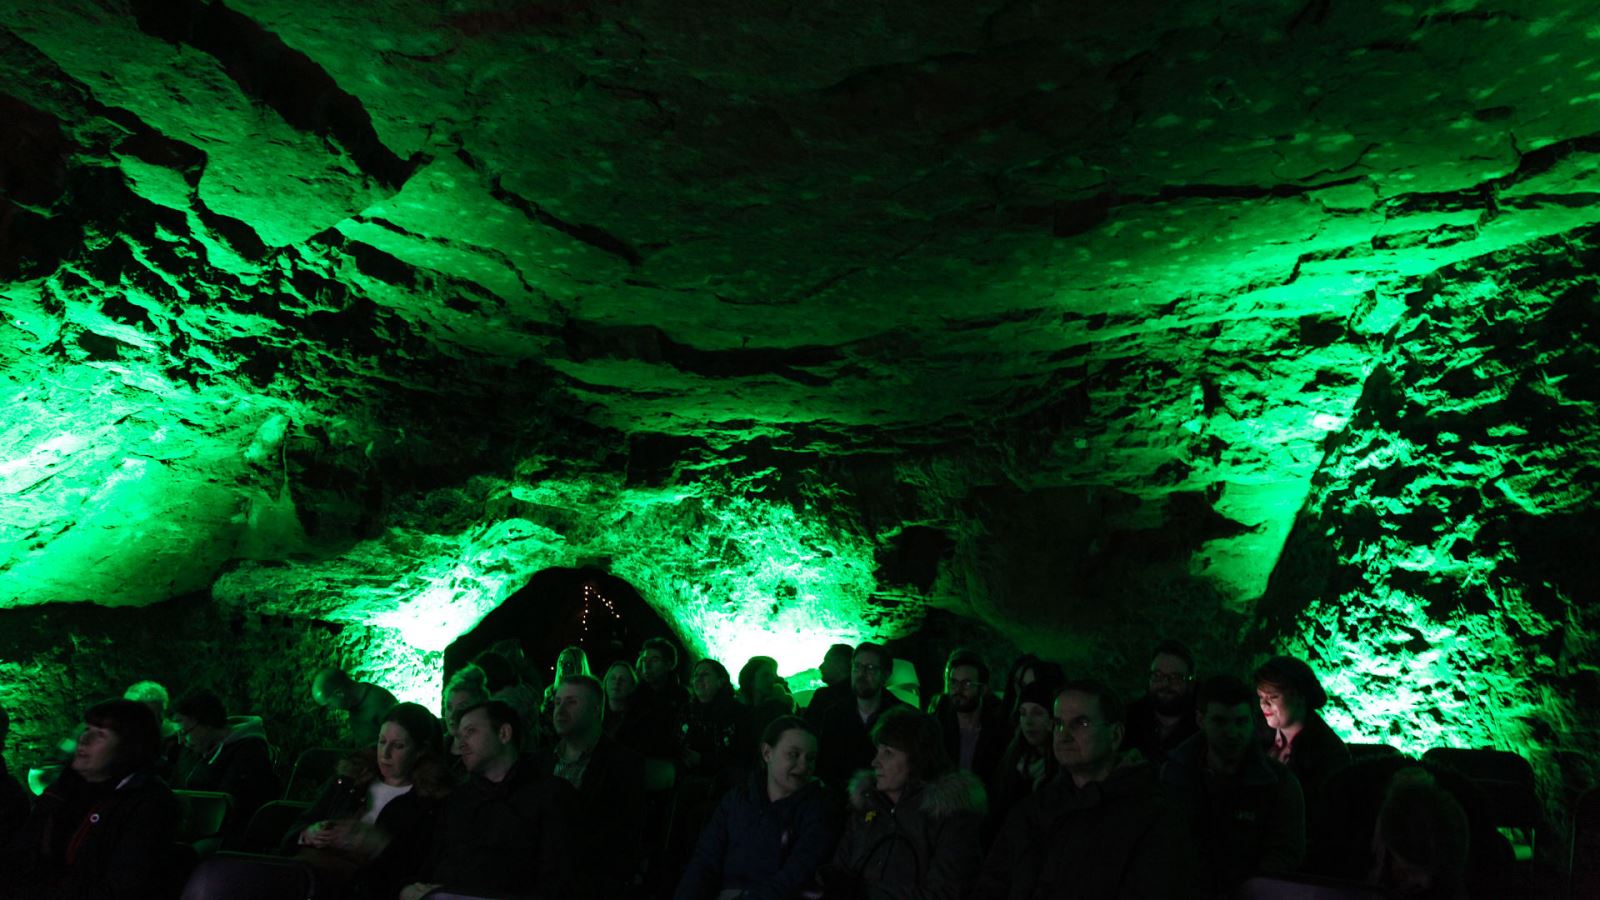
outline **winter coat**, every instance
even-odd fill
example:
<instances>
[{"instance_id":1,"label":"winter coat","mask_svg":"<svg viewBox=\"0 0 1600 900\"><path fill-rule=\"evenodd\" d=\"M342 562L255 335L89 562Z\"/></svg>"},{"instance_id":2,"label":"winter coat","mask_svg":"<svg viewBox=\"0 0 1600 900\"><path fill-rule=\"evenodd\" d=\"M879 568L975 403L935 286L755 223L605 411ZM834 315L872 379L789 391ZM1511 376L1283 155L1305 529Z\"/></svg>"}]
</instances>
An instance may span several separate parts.
<instances>
[{"instance_id":1,"label":"winter coat","mask_svg":"<svg viewBox=\"0 0 1600 900\"><path fill-rule=\"evenodd\" d=\"M993 786L989 781L1015 729L1007 723L1006 717L1000 708L1000 700L986 694L982 697L979 713L980 726L970 770L985 782L986 789ZM928 710L939 724L949 759L959 764L961 757L961 731L957 712L948 695L940 695Z\"/></svg>"},{"instance_id":2,"label":"winter coat","mask_svg":"<svg viewBox=\"0 0 1600 900\"><path fill-rule=\"evenodd\" d=\"M714 780L726 770L746 768L755 764L758 735L753 735L748 709L729 694L724 694L707 703L692 702L688 705L685 729L685 746L700 755L698 762L687 774Z\"/></svg>"},{"instance_id":3,"label":"winter coat","mask_svg":"<svg viewBox=\"0 0 1600 900\"><path fill-rule=\"evenodd\" d=\"M281 786L273 768L272 751L266 737L262 719L255 716L237 716L228 718L229 732L212 753L189 770L183 787L188 790L223 792L232 796L233 808L225 831L230 835L242 832L257 808L281 795Z\"/></svg>"},{"instance_id":4,"label":"winter coat","mask_svg":"<svg viewBox=\"0 0 1600 900\"><path fill-rule=\"evenodd\" d=\"M836 789L843 788L854 774L871 765L877 749L870 738L870 730L889 710L910 705L885 688L879 709L863 724L854 697L834 704L822 714L817 725L819 748L817 772L825 784ZM756 729L764 728L766 722L761 722Z\"/></svg>"},{"instance_id":5,"label":"winter coat","mask_svg":"<svg viewBox=\"0 0 1600 900\"><path fill-rule=\"evenodd\" d=\"M647 847L641 839L646 827L646 805L643 757L603 734L594 748L576 793L572 833L567 843L577 881L574 897L615 897L629 892L641 877ZM552 774L559 747L541 754L535 765L541 774Z\"/></svg>"},{"instance_id":6,"label":"winter coat","mask_svg":"<svg viewBox=\"0 0 1600 900\"><path fill-rule=\"evenodd\" d=\"M832 853L838 837L838 821L823 787L814 781L792 795L775 802L768 798L765 770L752 770L745 782L726 792L707 826L701 831L698 845L676 889L675 900L711 900L722 890L739 889L746 900L784 900L797 896Z\"/></svg>"},{"instance_id":7,"label":"winter coat","mask_svg":"<svg viewBox=\"0 0 1600 900\"><path fill-rule=\"evenodd\" d=\"M1289 757L1286 764L1299 780L1308 795L1315 795L1329 776L1350 763L1352 758L1346 744L1316 712L1308 712L1305 724L1291 743Z\"/></svg>"},{"instance_id":8,"label":"winter coat","mask_svg":"<svg viewBox=\"0 0 1600 900\"><path fill-rule=\"evenodd\" d=\"M827 895L858 894L870 900L954 900L964 896L979 868L982 857L980 842L986 798L981 782L970 772L958 769L927 782L907 787L896 804L874 788L871 771L859 772L851 785L849 819L830 868L821 876Z\"/></svg>"},{"instance_id":9,"label":"winter coat","mask_svg":"<svg viewBox=\"0 0 1600 900\"><path fill-rule=\"evenodd\" d=\"M422 880L460 889L483 892L510 891L541 897L567 897L570 893L572 862L568 852L572 826L570 811L573 800L571 786L522 761L515 764L499 783L476 775L449 795L440 812L432 852Z\"/></svg>"},{"instance_id":10,"label":"winter coat","mask_svg":"<svg viewBox=\"0 0 1600 900\"><path fill-rule=\"evenodd\" d=\"M1161 791L1153 768L1143 763L1118 769L1102 781L1078 787L1065 775L1023 800L1011 814L983 864L977 883L969 897L973 900L1157 900L1189 896L1195 871L1195 851L1180 816Z\"/></svg>"},{"instance_id":11,"label":"winter coat","mask_svg":"<svg viewBox=\"0 0 1600 900\"><path fill-rule=\"evenodd\" d=\"M180 816L178 801L163 781L144 773L135 773L119 781L91 784L69 768L39 797L29 818L0 857L0 896L9 900L155 900L173 892L173 873L168 870Z\"/></svg>"},{"instance_id":12,"label":"winter coat","mask_svg":"<svg viewBox=\"0 0 1600 900\"><path fill-rule=\"evenodd\" d=\"M1282 764L1268 758L1258 747L1251 747L1237 773L1222 776L1207 770L1207 748L1204 734L1198 734L1171 752L1161 771L1161 781L1173 798L1182 804L1197 846L1201 850L1202 882L1215 895L1222 896L1250 876L1263 873L1296 871L1302 862L1307 844L1303 795L1296 777Z\"/></svg>"}]
</instances>

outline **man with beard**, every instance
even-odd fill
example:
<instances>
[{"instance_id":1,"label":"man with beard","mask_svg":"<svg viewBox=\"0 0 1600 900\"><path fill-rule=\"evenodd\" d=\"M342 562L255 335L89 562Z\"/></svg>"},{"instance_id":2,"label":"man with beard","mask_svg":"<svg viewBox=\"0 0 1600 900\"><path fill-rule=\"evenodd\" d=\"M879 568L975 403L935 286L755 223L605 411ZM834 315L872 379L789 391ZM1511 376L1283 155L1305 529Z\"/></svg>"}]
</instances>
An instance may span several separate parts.
<instances>
[{"instance_id":1,"label":"man with beard","mask_svg":"<svg viewBox=\"0 0 1600 900\"><path fill-rule=\"evenodd\" d=\"M887 690L886 686L893 669L893 657L883 646L868 642L856 647L851 664L851 683L854 699L836 703L822 715L818 772L826 785L842 790L855 772L870 767L877 750L870 737L871 729L886 710L907 705Z\"/></svg>"},{"instance_id":2,"label":"man with beard","mask_svg":"<svg viewBox=\"0 0 1600 900\"><path fill-rule=\"evenodd\" d=\"M959 647L949 655L945 669L946 692L931 705L929 711L939 722L948 756L961 769L971 771L983 779L987 787L1009 736L999 702L989 691L989 669L980 656L971 650Z\"/></svg>"},{"instance_id":3,"label":"man with beard","mask_svg":"<svg viewBox=\"0 0 1600 900\"><path fill-rule=\"evenodd\" d=\"M1158 767L1165 761L1169 753L1197 732L1193 687L1195 672L1194 658L1186 646L1176 640L1164 640L1156 646L1149 666L1148 694L1128 706L1125 748L1138 751L1146 761Z\"/></svg>"},{"instance_id":4,"label":"man with beard","mask_svg":"<svg viewBox=\"0 0 1600 900\"><path fill-rule=\"evenodd\" d=\"M1258 718L1254 691L1234 676L1217 676L1201 684L1197 699L1199 733L1172 751L1161 771L1161 781L1185 807L1204 867L1203 884L1210 894L1227 897L1245 879L1255 874L1295 871L1306 852L1304 800L1299 782L1286 766L1268 757L1257 737Z\"/></svg>"}]
</instances>

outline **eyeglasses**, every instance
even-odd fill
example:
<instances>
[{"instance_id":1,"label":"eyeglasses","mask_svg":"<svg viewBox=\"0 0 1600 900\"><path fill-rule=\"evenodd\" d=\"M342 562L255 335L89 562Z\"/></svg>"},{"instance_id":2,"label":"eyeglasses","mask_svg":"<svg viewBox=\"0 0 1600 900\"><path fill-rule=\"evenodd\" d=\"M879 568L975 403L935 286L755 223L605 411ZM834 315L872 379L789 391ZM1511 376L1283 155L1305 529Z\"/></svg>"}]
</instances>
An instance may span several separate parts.
<instances>
[{"instance_id":1,"label":"eyeglasses","mask_svg":"<svg viewBox=\"0 0 1600 900\"><path fill-rule=\"evenodd\" d=\"M975 680L962 679L949 681L950 691L966 691L982 687L983 683Z\"/></svg>"},{"instance_id":2,"label":"eyeglasses","mask_svg":"<svg viewBox=\"0 0 1600 900\"><path fill-rule=\"evenodd\" d=\"M883 669L882 665L861 663L854 663L851 669L853 673L860 673L875 674L881 672Z\"/></svg>"},{"instance_id":3,"label":"eyeglasses","mask_svg":"<svg viewBox=\"0 0 1600 900\"><path fill-rule=\"evenodd\" d=\"M1076 734L1081 734L1097 724L1094 720L1087 716L1080 716L1068 721L1054 720L1052 724L1053 730L1057 732L1070 731Z\"/></svg>"},{"instance_id":4,"label":"eyeglasses","mask_svg":"<svg viewBox=\"0 0 1600 900\"><path fill-rule=\"evenodd\" d=\"M1169 673L1157 671L1151 671L1149 677L1150 683L1165 684L1181 684L1193 681L1193 675Z\"/></svg>"}]
</instances>

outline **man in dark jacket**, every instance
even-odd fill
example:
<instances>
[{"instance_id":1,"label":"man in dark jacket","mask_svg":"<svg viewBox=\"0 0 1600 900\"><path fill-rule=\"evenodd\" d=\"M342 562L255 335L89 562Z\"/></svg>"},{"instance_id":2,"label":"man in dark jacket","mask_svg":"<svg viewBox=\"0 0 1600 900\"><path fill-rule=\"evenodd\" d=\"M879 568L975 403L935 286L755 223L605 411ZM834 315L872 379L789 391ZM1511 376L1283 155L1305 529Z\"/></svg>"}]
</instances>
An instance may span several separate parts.
<instances>
[{"instance_id":1,"label":"man in dark jacket","mask_svg":"<svg viewBox=\"0 0 1600 900\"><path fill-rule=\"evenodd\" d=\"M228 716L221 700L210 691L197 691L182 698L175 707L175 716L182 738L196 761L183 776L182 785L187 790L224 792L232 797L233 806L224 836L241 834L258 808L281 795L281 787L273 768L271 747L266 736L262 719L255 716Z\"/></svg>"},{"instance_id":2,"label":"man in dark jacket","mask_svg":"<svg viewBox=\"0 0 1600 900\"><path fill-rule=\"evenodd\" d=\"M629 734L632 746L642 754L657 759L678 760L682 754L685 724L689 699L688 693L678 680L676 673L678 658L677 648L665 638L655 637L645 640L639 655L637 671L641 679L628 701Z\"/></svg>"},{"instance_id":3,"label":"man in dark jacket","mask_svg":"<svg viewBox=\"0 0 1600 900\"><path fill-rule=\"evenodd\" d=\"M852 700L837 703L822 715L819 738L820 746L818 772L824 783L837 790L844 788L854 773L871 765L877 751L870 737L871 729L886 711L908 705L888 691L886 686L893 669L893 657L884 647L873 643L863 643L855 651L851 668Z\"/></svg>"},{"instance_id":4,"label":"man in dark jacket","mask_svg":"<svg viewBox=\"0 0 1600 900\"><path fill-rule=\"evenodd\" d=\"M172 893L171 877L166 868L179 821L179 804L165 784L148 772L158 759L160 726L148 708L134 701L116 700L96 705L85 713L85 725L67 770L41 795L30 816L0 856L0 899L19 900L90 897L105 900L154 900Z\"/></svg>"},{"instance_id":5,"label":"man in dark jacket","mask_svg":"<svg viewBox=\"0 0 1600 900\"><path fill-rule=\"evenodd\" d=\"M804 712L803 718L814 727L819 727L824 714L839 702L854 699L851 687L851 668L854 649L850 644L839 643L830 646L819 668L819 673L824 686L814 692Z\"/></svg>"},{"instance_id":6,"label":"man in dark jacket","mask_svg":"<svg viewBox=\"0 0 1600 900\"><path fill-rule=\"evenodd\" d=\"M577 879L575 896L599 898L624 897L637 892L644 864L645 798L645 759L603 734L604 691L597 679L581 675L564 677L556 693L551 721L558 741L553 749L541 755L537 769L571 784L577 793L570 850Z\"/></svg>"},{"instance_id":7,"label":"man in dark jacket","mask_svg":"<svg viewBox=\"0 0 1600 900\"><path fill-rule=\"evenodd\" d=\"M350 747L362 747L375 743L384 715L398 702L393 694L378 685L356 681L343 671L335 668L323 668L313 677L312 698L321 707L347 713L346 738Z\"/></svg>"},{"instance_id":8,"label":"man in dark jacket","mask_svg":"<svg viewBox=\"0 0 1600 900\"><path fill-rule=\"evenodd\" d=\"M743 783L727 791L701 835L693 855L676 888L675 900L709 900L725 890L739 890L742 900L788 900L810 881L816 871L831 855L838 836L837 817L825 789L813 780L792 794L775 801L769 797L767 769L752 769Z\"/></svg>"},{"instance_id":9,"label":"man in dark jacket","mask_svg":"<svg viewBox=\"0 0 1600 900\"><path fill-rule=\"evenodd\" d=\"M1124 736L1124 708L1114 693L1096 681L1068 682L1056 699L1054 751L1065 776L1025 799L1014 809L985 862L971 900L1038 900L1184 897L1191 887L1195 865L1193 844L1178 815L1165 800L1153 769L1145 763L1125 763L1119 752Z\"/></svg>"},{"instance_id":10,"label":"man in dark jacket","mask_svg":"<svg viewBox=\"0 0 1600 900\"><path fill-rule=\"evenodd\" d=\"M524 760L520 753L522 725L515 711L502 701L489 700L466 709L458 719L455 746L470 780L449 795L442 811L431 857L424 869L427 882L408 885L401 893L403 900L416 900L442 885L459 890L480 892L511 891L537 897L565 897L570 892L570 865L566 842L570 832L570 787L539 772L533 760Z\"/></svg>"},{"instance_id":11,"label":"man in dark jacket","mask_svg":"<svg viewBox=\"0 0 1600 900\"><path fill-rule=\"evenodd\" d=\"M1297 779L1284 765L1268 758L1257 739L1256 695L1251 688L1232 676L1219 676L1202 683L1197 696L1200 733L1170 753L1160 777L1172 796L1184 806L1197 847L1201 849L1202 883L1216 896L1228 896L1237 885L1254 874L1296 871L1304 857L1306 845L1304 799Z\"/></svg>"},{"instance_id":12,"label":"man in dark jacket","mask_svg":"<svg viewBox=\"0 0 1600 900\"><path fill-rule=\"evenodd\" d=\"M1145 760L1158 768L1170 752L1196 733L1194 688L1195 660L1185 644L1174 640L1164 640L1155 647L1148 670L1148 693L1128 706L1127 733L1124 748L1139 751Z\"/></svg>"},{"instance_id":13,"label":"man in dark jacket","mask_svg":"<svg viewBox=\"0 0 1600 900\"><path fill-rule=\"evenodd\" d=\"M944 738L946 754L959 768L974 772L987 786L1006 747L1011 730L997 700L989 691L989 668L980 656L968 649L957 649L950 654L945 669L946 693L937 698L929 710L939 723Z\"/></svg>"}]
</instances>

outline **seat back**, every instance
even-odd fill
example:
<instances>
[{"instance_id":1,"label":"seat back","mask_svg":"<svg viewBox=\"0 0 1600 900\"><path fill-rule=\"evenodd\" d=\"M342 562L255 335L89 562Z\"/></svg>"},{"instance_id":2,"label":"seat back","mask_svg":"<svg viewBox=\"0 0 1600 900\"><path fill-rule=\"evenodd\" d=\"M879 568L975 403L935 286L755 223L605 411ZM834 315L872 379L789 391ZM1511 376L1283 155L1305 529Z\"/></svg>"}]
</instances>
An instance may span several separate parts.
<instances>
[{"instance_id":1,"label":"seat back","mask_svg":"<svg viewBox=\"0 0 1600 900\"><path fill-rule=\"evenodd\" d=\"M177 838L179 842L193 845L219 838L228 821L233 805L231 796L221 792L176 790L172 792L180 803L180 816Z\"/></svg>"},{"instance_id":2,"label":"seat back","mask_svg":"<svg viewBox=\"0 0 1600 900\"><path fill-rule=\"evenodd\" d=\"M1387 744L1379 743L1349 743L1347 745L1353 761L1375 758L1385 758L1403 755L1399 749Z\"/></svg>"},{"instance_id":3,"label":"seat back","mask_svg":"<svg viewBox=\"0 0 1600 900\"><path fill-rule=\"evenodd\" d=\"M282 798L291 801L314 801L324 785L336 774L339 761L353 751L347 748L319 747L305 750L298 757Z\"/></svg>"},{"instance_id":4,"label":"seat back","mask_svg":"<svg viewBox=\"0 0 1600 900\"><path fill-rule=\"evenodd\" d=\"M1466 777L1483 791L1493 823L1511 840L1515 857L1520 862L1530 861L1534 855L1537 829L1541 826L1542 809L1536 793L1534 775L1530 764L1516 753L1485 748L1477 749L1435 748L1427 751L1422 757L1424 762L1452 770Z\"/></svg>"},{"instance_id":5,"label":"seat back","mask_svg":"<svg viewBox=\"0 0 1600 900\"><path fill-rule=\"evenodd\" d=\"M300 815L311 806L308 802L279 800L266 803L255 813L239 840L237 849L245 853L271 853L279 846L289 829Z\"/></svg>"},{"instance_id":6,"label":"seat back","mask_svg":"<svg viewBox=\"0 0 1600 900\"><path fill-rule=\"evenodd\" d=\"M185 884L180 900L312 900L314 896L314 874L308 865L296 860L280 857L223 852L201 861Z\"/></svg>"},{"instance_id":7,"label":"seat back","mask_svg":"<svg viewBox=\"0 0 1600 900\"><path fill-rule=\"evenodd\" d=\"M1383 900L1387 895L1376 886L1356 883L1296 876L1262 877L1250 878L1240 886L1233 896L1235 900Z\"/></svg>"}]
</instances>

